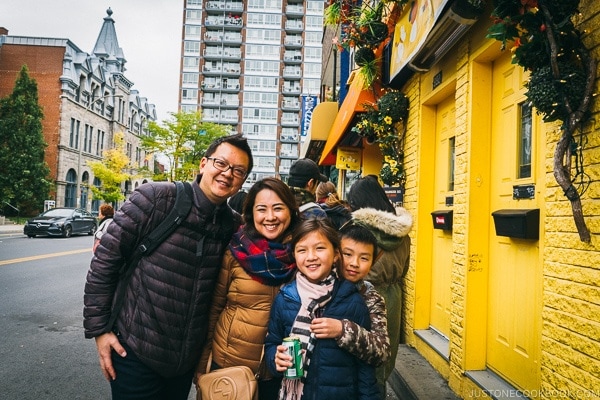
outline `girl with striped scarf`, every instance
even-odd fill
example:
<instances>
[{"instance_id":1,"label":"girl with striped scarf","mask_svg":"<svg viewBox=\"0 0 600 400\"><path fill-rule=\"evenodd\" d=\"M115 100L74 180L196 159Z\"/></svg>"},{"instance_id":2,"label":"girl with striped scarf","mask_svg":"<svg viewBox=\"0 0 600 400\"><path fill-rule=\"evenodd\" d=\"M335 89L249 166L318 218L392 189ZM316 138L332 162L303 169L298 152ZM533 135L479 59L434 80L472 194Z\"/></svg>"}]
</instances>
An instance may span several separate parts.
<instances>
[{"instance_id":1,"label":"girl with striped scarf","mask_svg":"<svg viewBox=\"0 0 600 400\"><path fill-rule=\"evenodd\" d=\"M280 377L291 364L291 359L282 343L284 337L295 336L300 339L303 351L303 363L304 375L298 379L283 378L279 399L292 400L311 400L340 398L346 400L378 399L374 368L339 347L334 339L318 339L310 330L310 322L317 317L324 317L350 320L370 330L370 319L369 312L360 294L352 283L339 279L335 270L335 265L339 260L340 239L337 231L328 219L309 219L300 223L292 234L292 245L297 268L295 280L283 287L275 299L272 307L265 347L265 359L271 372Z\"/></svg>"}]
</instances>

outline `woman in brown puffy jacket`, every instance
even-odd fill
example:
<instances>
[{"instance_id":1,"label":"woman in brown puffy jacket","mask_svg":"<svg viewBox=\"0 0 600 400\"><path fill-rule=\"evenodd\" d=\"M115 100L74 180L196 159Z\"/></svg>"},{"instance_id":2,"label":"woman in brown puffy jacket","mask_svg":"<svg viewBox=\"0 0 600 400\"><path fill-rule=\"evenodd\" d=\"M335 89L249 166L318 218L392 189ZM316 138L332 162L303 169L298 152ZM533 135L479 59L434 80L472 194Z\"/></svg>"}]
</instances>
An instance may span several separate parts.
<instances>
[{"instance_id":1,"label":"woman in brown puffy jacket","mask_svg":"<svg viewBox=\"0 0 600 400\"><path fill-rule=\"evenodd\" d=\"M276 178L266 178L255 183L249 191L243 207L243 215L245 224L233 237L224 256L223 263L214 293L209 322L209 333L203 353L197 369L197 377L206 372L209 356L212 352L212 362L211 369L242 365L250 367L255 374L259 373L259 396L261 400L276 399L281 381L267 374L264 362L261 362L271 305L282 284L290 280L295 269L292 249L289 244L290 233L299 220L299 214L294 195L285 183Z\"/></svg>"}]
</instances>

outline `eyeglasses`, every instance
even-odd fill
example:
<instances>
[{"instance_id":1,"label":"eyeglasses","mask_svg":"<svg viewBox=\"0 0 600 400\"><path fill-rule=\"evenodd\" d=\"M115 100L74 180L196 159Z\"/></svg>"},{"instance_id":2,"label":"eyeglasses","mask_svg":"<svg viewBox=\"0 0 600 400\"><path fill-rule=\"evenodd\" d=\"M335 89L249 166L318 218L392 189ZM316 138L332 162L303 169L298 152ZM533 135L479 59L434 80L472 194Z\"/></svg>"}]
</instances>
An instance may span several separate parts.
<instances>
[{"instance_id":1,"label":"eyeglasses","mask_svg":"<svg viewBox=\"0 0 600 400\"><path fill-rule=\"evenodd\" d=\"M243 168L234 166L221 159L212 157L205 157L209 160L212 160L214 167L218 170L222 172L227 172L230 168L234 177L242 179L246 178L248 172Z\"/></svg>"}]
</instances>

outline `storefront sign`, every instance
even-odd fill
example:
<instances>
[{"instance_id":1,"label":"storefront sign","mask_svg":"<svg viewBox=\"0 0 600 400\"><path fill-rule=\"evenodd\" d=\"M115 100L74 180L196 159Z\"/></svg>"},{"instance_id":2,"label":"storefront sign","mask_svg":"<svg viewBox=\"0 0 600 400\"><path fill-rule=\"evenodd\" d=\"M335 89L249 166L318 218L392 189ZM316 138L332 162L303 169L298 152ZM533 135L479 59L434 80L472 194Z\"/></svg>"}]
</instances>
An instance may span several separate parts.
<instances>
[{"instance_id":1,"label":"storefront sign","mask_svg":"<svg viewBox=\"0 0 600 400\"><path fill-rule=\"evenodd\" d=\"M343 147L338 147L337 152L336 164L336 168L342 170L349 170L356 171L360 170L361 166L362 153L362 149L357 148Z\"/></svg>"}]
</instances>

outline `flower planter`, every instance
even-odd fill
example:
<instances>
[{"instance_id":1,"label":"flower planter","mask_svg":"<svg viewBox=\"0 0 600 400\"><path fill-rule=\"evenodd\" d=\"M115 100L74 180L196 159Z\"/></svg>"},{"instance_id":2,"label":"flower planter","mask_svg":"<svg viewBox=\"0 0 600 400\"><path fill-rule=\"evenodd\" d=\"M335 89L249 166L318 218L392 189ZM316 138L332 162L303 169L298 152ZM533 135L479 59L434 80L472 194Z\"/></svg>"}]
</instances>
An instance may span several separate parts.
<instances>
[{"instance_id":1,"label":"flower planter","mask_svg":"<svg viewBox=\"0 0 600 400\"><path fill-rule=\"evenodd\" d=\"M356 64L360 67L362 67L371 63L375 60L375 56L374 52L371 48L365 47L360 47L355 50L354 56L354 60Z\"/></svg>"}]
</instances>

